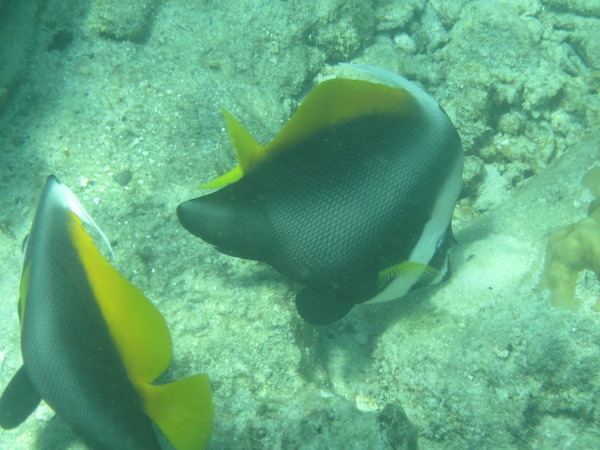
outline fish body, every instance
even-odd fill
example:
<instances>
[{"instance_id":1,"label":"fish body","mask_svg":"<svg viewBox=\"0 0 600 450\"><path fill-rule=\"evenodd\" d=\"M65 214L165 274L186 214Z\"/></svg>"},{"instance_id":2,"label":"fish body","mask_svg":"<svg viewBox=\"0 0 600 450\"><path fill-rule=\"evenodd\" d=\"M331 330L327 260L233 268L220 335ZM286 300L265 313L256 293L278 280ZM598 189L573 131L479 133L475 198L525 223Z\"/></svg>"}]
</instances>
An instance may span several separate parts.
<instances>
[{"instance_id":1,"label":"fish body","mask_svg":"<svg viewBox=\"0 0 600 450\"><path fill-rule=\"evenodd\" d=\"M265 262L303 286L296 296L297 311L310 323L325 324L341 319L355 304L399 298L413 287L441 280L447 271L447 252L453 240L449 222L462 186L462 148L458 134L447 115L429 95L412 83L393 73L369 66L351 66L375 77L379 82L339 78L324 81L310 93L284 128L266 147L260 147L227 112L228 128L238 156L239 167L205 186L221 188L215 192L180 204L177 213L184 228L228 255ZM383 274L394 275L388 279Z\"/></svg>"},{"instance_id":2,"label":"fish body","mask_svg":"<svg viewBox=\"0 0 600 450\"><path fill-rule=\"evenodd\" d=\"M23 421L42 399L64 419L88 445L96 449L160 449L152 423L153 420L172 443L179 449L203 448L209 436L212 411L207 375L196 375L170 384L159 386L151 384L169 365L172 352L171 338L165 321L156 308L137 288L116 271L100 253L84 229L82 220L98 229L72 192L51 175L46 182L26 245L19 303L23 365L0 398L0 425L4 428L13 428Z\"/></svg>"}]
</instances>

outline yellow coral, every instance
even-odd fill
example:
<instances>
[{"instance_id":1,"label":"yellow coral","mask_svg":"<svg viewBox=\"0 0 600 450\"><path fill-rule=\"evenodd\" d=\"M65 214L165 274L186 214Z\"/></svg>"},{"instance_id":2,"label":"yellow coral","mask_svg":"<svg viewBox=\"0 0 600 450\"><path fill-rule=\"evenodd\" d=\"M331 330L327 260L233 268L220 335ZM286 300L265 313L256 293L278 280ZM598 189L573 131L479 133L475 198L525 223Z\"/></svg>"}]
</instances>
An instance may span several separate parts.
<instances>
[{"instance_id":1,"label":"yellow coral","mask_svg":"<svg viewBox=\"0 0 600 450\"><path fill-rule=\"evenodd\" d=\"M569 225L557 231L550 236L546 251L546 256L544 268L540 282L539 289L549 288L551 292L551 302L556 306L572 309L577 309L579 305L575 298L575 292L578 274L583 270L592 270L600 278L600 207L600 199L596 198L590 205L588 209L588 217L574 224ZM583 184L590 189L593 195L600 196L600 167L595 167L588 172L583 180ZM600 301L599 299L592 309L600 312Z\"/></svg>"},{"instance_id":2,"label":"yellow coral","mask_svg":"<svg viewBox=\"0 0 600 450\"><path fill-rule=\"evenodd\" d=\"M600 276L600 209L596 209L595 214L575 224L570 225L557 231L550 237L547 248L545 265L540 284L540 288L549 288L551 292L551 300L554 305L574 309L578 308L578 304L574 297L578 273L583 270L591 270ZM592 309L600 311L600 300Z\"/></svg>"}]
</instances>

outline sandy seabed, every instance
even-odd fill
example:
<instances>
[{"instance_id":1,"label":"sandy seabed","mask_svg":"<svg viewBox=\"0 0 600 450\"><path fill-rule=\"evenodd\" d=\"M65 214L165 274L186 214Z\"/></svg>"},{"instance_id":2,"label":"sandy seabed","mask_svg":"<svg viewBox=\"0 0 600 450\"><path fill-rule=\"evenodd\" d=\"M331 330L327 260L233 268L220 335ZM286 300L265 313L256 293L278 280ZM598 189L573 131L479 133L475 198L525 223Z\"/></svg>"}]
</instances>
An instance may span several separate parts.
<instances>
[{"instance_id":1,"label":"sandy seabed","mask_svg":"<svg viewBox=\"0 0 600 450\"><path fill-rule=\"evenodd\" d=\"M547 240L555 230L585 218L592 195L581 184L582 176L600 160L600 42L600 6L592 0L388 1L188 1L32 0L0 7L0 321L0 386L5 386L21 364L17 302L22 259L21 244L28 231L45 177L52 172L73 190L115 246L112 264L145 293L166 317L174 342L174 361L163 382L200 372L210 374L215 408L214 428L209 448L422 448L427 449L600 448L600 315L591 309L599 297L596 273L582 270L577 279L575 311L551 307L548 291L538 291ZM327 328L304 325L293 307L293 284L264 264L227 257L182 230L174 213L178 203L198 195L196 187L235 166L220 107L231 111L264 144L276 134L314 83L341 72L336 63L352 61L385 67L421 84L446 110L462 137L465 153L465 188L454 217L453 279L438 287L424 289L394 303L357 306L345 319ZM64 422L44 405L17 429L0 432L0 449L75 449L84 447ZM113 178L128 170L132 178L124 188Z\"/></svg>"}]
</instances>

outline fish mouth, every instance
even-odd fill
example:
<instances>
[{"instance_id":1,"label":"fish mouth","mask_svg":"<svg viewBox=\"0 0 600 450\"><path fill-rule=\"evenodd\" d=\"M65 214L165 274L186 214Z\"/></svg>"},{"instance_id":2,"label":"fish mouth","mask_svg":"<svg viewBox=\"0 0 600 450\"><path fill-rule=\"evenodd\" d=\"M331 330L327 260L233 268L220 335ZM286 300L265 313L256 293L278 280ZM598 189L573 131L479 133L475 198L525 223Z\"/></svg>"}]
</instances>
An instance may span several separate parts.
<instances>
[{"instance_id":1,"label":"fish mouth","mask_svg":"<svg viewBox=\"0 0 600 450\"><path fill-rule=\"evenodd\" d=\"M257 259L254 250L254 243L244 238L243 226L240 222L239 211L236 211L235 205L225 202L212 194L186 201L177 206L177 216L183 228L192 234L215 247L218 251L231 256L247 259Z\"/></svg>"},{"instance_id":2,"label":"fish mouth","mask_svg":"<svg viewBox=\"0 0 600 450\"><path fill-rule=\"evenodd\" d=\"M176 212L179 221L183 228L195 236L199 237L203 234L198 224L202 222L205 218L200 208L197 207L196 199L180 203L177 207Z\"/></svg>"},{"instance_id":3,"label":"fish mouth","mask_svg":"<svg viewBox=\"0 0 600 450\"><path fill-rule=\"evenodd\" d=\"M231 226L232 218L232 213L231 208L218 202L210 201L210 196L206 196L186 201L178 205L177 210L177 216L182 226L193 235L202 239L214 245L219 241Z\"/></svg>"}]
</instances>

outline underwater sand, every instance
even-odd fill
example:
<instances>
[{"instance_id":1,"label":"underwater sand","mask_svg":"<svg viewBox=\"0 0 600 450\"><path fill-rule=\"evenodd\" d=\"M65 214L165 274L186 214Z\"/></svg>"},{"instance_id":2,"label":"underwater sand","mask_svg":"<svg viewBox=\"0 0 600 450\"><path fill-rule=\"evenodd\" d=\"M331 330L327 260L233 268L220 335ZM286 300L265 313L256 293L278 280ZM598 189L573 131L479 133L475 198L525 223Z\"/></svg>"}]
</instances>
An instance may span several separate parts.
<instances>
[{"instance_id":1,"label":"underwater sand","mask_svg":"<svg viewBox=\"0 0 600 450\"><path fill-rule=\"evenodd\" d=\"M52 172L72 189L115 246L113 265L142 290L166 317L174 342L174 362L162 382L201 372L210 374L215 408L214 426L209 448L502 449L600 449L600 314L590 309L599 296L599 282L593 271L580 272L576 292L578 311L551 307L548 292L537 291L548 237L557 229L585 218L592 197L579 181L600 159L600 5L597 0L381 1L352 0L274 1L257 0L195 1L38 0L0 4L0 272L0 388L4 388L21 363L16 305L22 260L21 251L45 177ZM385 67L421 84L445 108L462 137L465 153L465 189L455 213L454 228L458 244L452 252L454 277L442 286L424 289L390 304L357 306L343 321L324 328L304 324L295 311L293 284L264 264L226 257L183 230L174 213L178 203L198 195L197 187L232 168L235 162L219 108L227 108L264 144L275 135L315 83L338 72L336 63L352 61ZM81 449L85 445L44 405L16 430L0 431L1 449ZM124 188L113 177L127 169L133 176Z\"/></svg>"}]
</instances>

